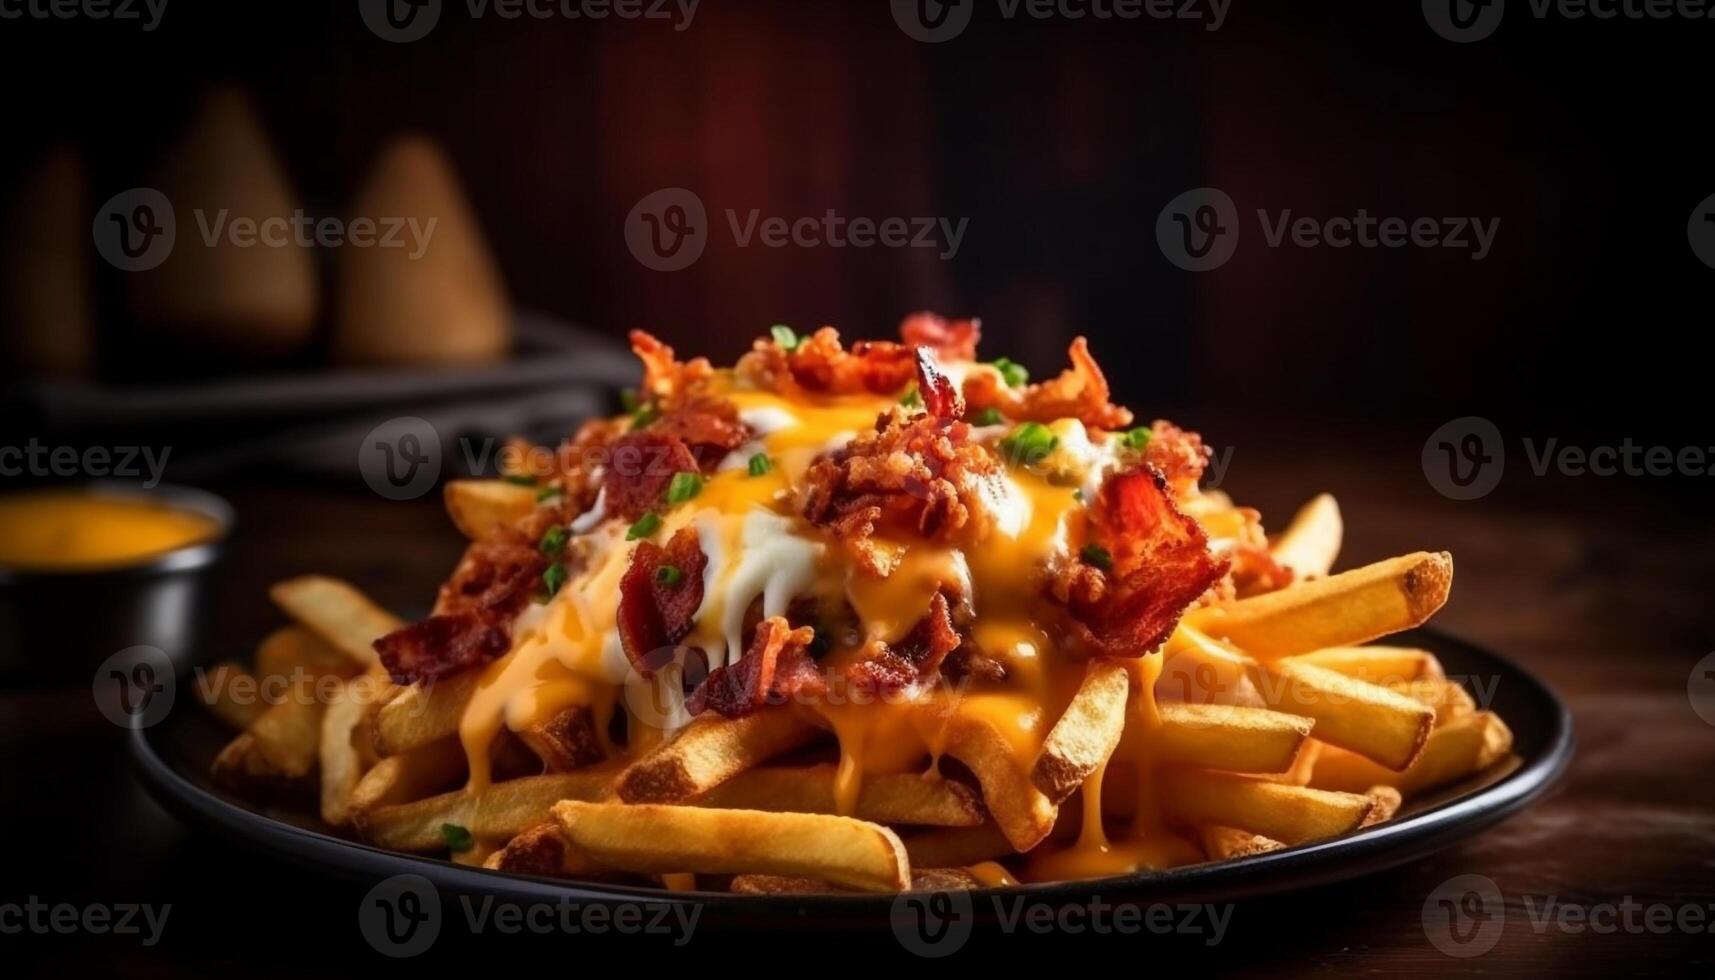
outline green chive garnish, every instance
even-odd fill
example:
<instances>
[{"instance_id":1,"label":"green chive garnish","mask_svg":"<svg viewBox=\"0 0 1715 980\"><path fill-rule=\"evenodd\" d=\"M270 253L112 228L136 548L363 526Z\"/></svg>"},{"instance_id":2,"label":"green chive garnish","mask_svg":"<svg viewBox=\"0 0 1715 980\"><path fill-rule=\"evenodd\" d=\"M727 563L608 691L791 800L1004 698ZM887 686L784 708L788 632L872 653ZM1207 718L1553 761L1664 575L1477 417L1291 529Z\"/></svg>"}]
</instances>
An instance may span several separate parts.
<instances>
[{"instance_id":1,"label":"green chive garnish","mask_svg":"<svg viewBox=\"0 0 1715 980\"><path fill-rule=\"evenodd\" d=\"M903 406L910 408L918 408L923 406L923 399L917 387L913 386L905 395L900 398L899 403Z\"/></svg>"},{"instance_id":2,"label":"green chive garnish","mask_svg":"<svg viewBox=\"0 0 1715 980\"><path fill-rule=\"evenodd\" d=\"M632 414L638 411L643 404L639 393L636 389L627 388L620 391L620 399L622 410L627 414Z\"/></svg>"},{"instance_id":3,"label":"green chive garnish","mask_svg":"<svg viewBox=\"0 0 1715 980\"><path fill-rule=\"evenodd\" d=\"M980 426L989 426L1001 424L1004 420L1000 411L994 407L989 407L976 414L972 420L973 424Z\"/></svg>"},{"instance_id":4,"label":"green chive garnish","mask_svg":"<svg viewBox=\"0 0 1715 980\"><path fill-rule=\"evenodd\" d=\"M1127 448L1134 450L1140 450L1144 448L1150 443L1153 434L1151 427L1143 426L1130 429L1121 436L1122 444Z\"/></svg>"},{"instance_id":5,"label":"green chive garnish","mask_svg":"<svg viewBox=\"0 0 1715 980\"><path fill-rule=\"evenodd\" d=\"M1084 563L1105 571L1112 570L1112 556L1108 550L1098 545L1090 544L1083 547L1080 556Z\"/></svg>"},{"instance_id":6,"label":"green chive garnish","mask_svg":"<svg viewBox=\"0 0 1715 980\"><path fill-rule=\"evenodd\" d=\"M548 596L551 597L557 594L566 581L567 575L565 567L558 563L554 563L542 574L542 580Z\"/></svg>"},{"instance_id":7,"label":"green chive garnish","mask_svg":"<svg viewBox=\"0 0 1715 980\"><path fill-rule=\"evenodd\" d=\"M668 564L658 567L655 577L657 582L666 587L676 587L683 578L683 572L676 566Z\"/></svg>"},{"instance_id":8,"label":"green chive garnish","mask_svg":"<svg viewBox=\"0 0 1715 980\"><path fill-rule=\"evenodd\" d=\"M1073 496L1076 501L1081 504L1087 503L1082 487L1073 490Z\"/></svg>"},{"instance_id":9,"label":"green chive garnish","mask_svg":"<svg viewBox=\"0 0 1715 980\"><path fill-rule=\"evenodd\" d=\"M1028 369L1006 357L1001 357L989 363L1000 372L1006 384L1010 387L1022 387L1028 383L1029 375Z\"/></svg>"},{"instance_id":10,"label":"green chive garnish","mask_svg":"<svg viewBox=\"0 0 1715 980\"><path fill-rule=\"evenodd\" d=\"M667 499L670 504L679 504L696 497L702 488L703 483L702 478L699 474L690 472L678 472L673 475L667 490Z\"/></svg>"},{"instance_id":11,"label":"green chive garnish","mask_svg":"<svg viewBox=\"0 0 1715 980\"><path fill-rule=\"evenodd\" d=\"M1009 461L1017 465L1030 466L1038 463L1055 449L1058 443L1058 437L1044 425L1034 422L1025 422L1014 429L1000 442L1000 448Z\"/></svg>"},{"instance_id":12,"label":"green chive garnish","mask_svg":"<svg viewBox=\"0 0 1715 980\"><path fill-rule=\"evenodd\" d=\"M548 529L543 535L539 542L539 551L545 555L556 556L562 554L569 538L569 531L563 527L556 526Z\"/></svg>"},{"instance_id":13,"label":"green chive garnish","mask_svg":"<svg viewBox=\"0 0 1715 980\"><path fill-rule=\"evenodd\" d=\"M505 482L515 485L532 487L536 486L536 481L532 476L517 474L509 474L502 477Z\"/></svg>"},{"instance_id":14,"label":"green chive garnish","mask_svg":"<svg viewBox=\"0 0 1715 980\"><path fill-rule=\"evenodd\" d=\"M649 537L661 526L661 518L653 512L645 514L628 529L627 540L637 540Z\"/></svg>"},{"instance_id":15,"label":"green chive garnish","mask_svg":"<svg viewBox=\"0 0 1715 980\"><path fill-rule=\"evenodd\" d=\"M544 486L538 491L536 499L538 503L563 495L563 489L559 487L548 485L550 486Z\"/></svg>"},{"instance_id":16,"label":"green chive garnish","mask_svg":"<svg viewBox=\"0 0 1715 980\"><path fill-rule=\"evenodd\" d=\"M660 409L652 403L641 406L633 413L632 430L639 430L646 427L658 418L660 414Z\"/></svg>"},{"instance_id":17,"label":"green chive garnish","mask_svg":"<svg viewBox=\"0 0 1715 980\"><path fill-rule=\"evenodd\" d=\"M767 455L763 453L756 453L748 459L748 471L751 477L760 477L770 472L773 464Z\"/></svg>"},{"instance_id":18,"label":"green chive garnish","mask_svg":"<svg viewBox=\"0 0 1715 980\"><path fill-rule=\"evenodd\" d=\"M779 323L770 327L771 335L775 343L788 352L795 350L801 342L799 337L791 327Z\"/></svg>"},{"instance_id":19,"label":"green chive garnish","mask_svg":"<svg viewBox=\"0 0 1715 980\"><path fill-rule=\"evenodd\" d=\"M475 844L474 838L470 831L464 826L452 823L442 823L441 828L441 834L449 849L454 852L462 852L470 850Z\"/></svg>"}]
</instances>

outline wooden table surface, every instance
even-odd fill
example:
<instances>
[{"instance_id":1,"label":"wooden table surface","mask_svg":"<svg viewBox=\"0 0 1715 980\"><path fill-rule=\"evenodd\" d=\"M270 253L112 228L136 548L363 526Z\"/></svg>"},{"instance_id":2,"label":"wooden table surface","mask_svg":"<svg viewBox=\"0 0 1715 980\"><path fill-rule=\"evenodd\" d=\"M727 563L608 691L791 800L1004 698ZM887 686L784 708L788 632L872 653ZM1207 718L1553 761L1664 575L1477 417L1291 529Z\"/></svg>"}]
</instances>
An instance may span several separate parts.
<instances>
[{"instance_id":1,"label":"wooden table surface","mask_svg":"<svg viewBox=\"0 0 1715 980\"><path fill-rule=\"evenodd\" d=\"M1219 944L1185 936L973 935L956 960L1043 956L1060 963L1098 943L1106 967L1148 973L1165 964L1205 972L1547 975L1709 973L1715 949L1715 729L1694 712L1687 684L1715 684L1693 670L1715 647L1707 595L1715 573L1715 536L1702 486L1623 478L1543 478L1510 472L1494 495L1460 503L1438 496L1417 467L1421 435L1359 433L1338 452L1297 449L1293 439L1253 432L1237 445L1228 490L1279 519L1314 490L1333 490L1347 513L1347 565L1421 548L1446 548L1456 556L1455 593L1436 624L1513 657L1550 683L1575 712L1578 747L1571 769L1547 798L1500 826L1423 861L1346 883L1238 905ZM160 944L146 949L135 938L0 933L0 947L37 964L163 976L365 971L386 963L360 941L354 911L364 890L224 842L194 837L147 798L127 769L120 732L95 715L87 687L8 691L0 695L1 786L10 868L0 873L0 902L172 903ZM239 508L242 528L222 586L214 647L225 655L244 652L278 617L263 598L267 583L294 573L320 571L347 577L395 608L421 608L461 547L432 498L398 505L358 490L246 484L219 487ZM1423 907L1438 886L1459 875L1484 875L1505 898L1499 939L1482 955L1457 959L1438 950ZM574 967L591 936L527 946L514 937L482 936L407 964L468 960L493 966L527 948ZM638 968L720 950L722 936L699 934L681 950L629 936L626 950L648 950ZM811 922L769 924L783 946L845 957L819 939ZM884 923L861 949L890 957L902 954ZM771 953L752 942L733 952L768 963Z\"/></svg>"}]
</instances>

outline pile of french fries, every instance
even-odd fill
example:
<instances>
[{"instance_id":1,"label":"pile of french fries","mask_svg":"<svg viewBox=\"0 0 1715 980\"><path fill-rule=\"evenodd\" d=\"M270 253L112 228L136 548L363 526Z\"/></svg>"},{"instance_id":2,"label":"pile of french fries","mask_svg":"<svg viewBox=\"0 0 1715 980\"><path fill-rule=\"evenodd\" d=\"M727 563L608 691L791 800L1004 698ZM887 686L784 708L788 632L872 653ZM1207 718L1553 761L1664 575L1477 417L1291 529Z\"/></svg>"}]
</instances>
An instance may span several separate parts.
<instances>
[{"instance_id":1,"label":"pile of french fries","mask_svg":"<svg viewBox=\"0 0 1715 980\"><path fill-rule=\"evenodd\" d=\"M1338 507L1325 495L1303 509L1270 549L1298 580L1280 591L1194 608L1155 659L1159 672L1112 661L1094 662L1031 766L1021 766L992 726L955 720L945 734L945 750L973 779L913 773L869 777L849 815L837 815L834 763L770 764L830 739L811 717L782 707L731 720L707 714L636 758L608 747L588 709L576 708L518 733L503 732L490 785L473 793L457 729L477 683L474 671L425 686L392 685L370 645L400 622L345 583L316 576L283 581L271 594L294 623L263 640L251 668L221 663L202 678L204 701L239 732L214 763L218 781L246 792L318 786L322 819L376 846L524 874L597 880L651 880L670 888L718 888L742 893L969 888L1010 879L973 870L1036 848L1068 846L1080 831L1080 786L1105 769L1097 800L1110 823L1131 819L1140 780L1148 780L1165 825L1218 861L1338 836L1392 818L1407 798L1461 781L1509 756L1513 737L1499 716L1479 708L1427 650L1363 644L1424 622L1446 600L1453 570L1445 553L1417 553L1330 575L1342 532ZM533 506L533 491L499 481L460 481L447 490L452 519L467 534L478 538ZM1138 677L1153 678L1156 708L1148 772L1110 763L1138 701ZM314 681L314 695L248 702L232 694L285 676Z\"/></svg>"}]
</instances>

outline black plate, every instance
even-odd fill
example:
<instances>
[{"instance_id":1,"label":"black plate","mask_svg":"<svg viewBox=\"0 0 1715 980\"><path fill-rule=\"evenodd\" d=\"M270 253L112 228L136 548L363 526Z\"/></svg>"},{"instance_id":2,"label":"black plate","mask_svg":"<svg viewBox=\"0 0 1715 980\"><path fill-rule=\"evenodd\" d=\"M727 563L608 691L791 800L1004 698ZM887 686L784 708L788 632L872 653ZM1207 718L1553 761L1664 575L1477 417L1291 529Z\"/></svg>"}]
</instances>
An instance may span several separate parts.
<instances>
[{"instance_id":1,"label":"black plate","mask_svg":"<svg viewBox=\"0 0 1715 980\"><path fill-rule=\"evenodd\" d=\"M1540 796L1564 770L1573 752L1571 717L1565 705L1537 678L1505 658L1437 632L1420 629L1396 640L1430 649L1440 657L1450 677L1460 679L1480 702L1497 711L1515 733L1514 757L1461 784L1410 804L1394 820L1344 837L1220 863L1086 881L1026 885L1004 891L1025 893L1042 902L1080 902L1095 896L1132 902L1232 901L1348 879L1415 860L1498 823ZM812 915L819 929L840 923L873 923L890 912L890 895L750 896L576 883L506 874L377 849L335 835L307 811L258 811L208 781L209 764L231 733L204 713L193 709L175 711L157 725L132 732L133 753L144 782L161 803L191 826L271 851L348 879L372 881L399 874L416 874L451 894L488 894L522 904L558 900L604 903L652 901L703 903L716 919L768 911L773 922L782 914Z\"/></svg>"}]
</instances>

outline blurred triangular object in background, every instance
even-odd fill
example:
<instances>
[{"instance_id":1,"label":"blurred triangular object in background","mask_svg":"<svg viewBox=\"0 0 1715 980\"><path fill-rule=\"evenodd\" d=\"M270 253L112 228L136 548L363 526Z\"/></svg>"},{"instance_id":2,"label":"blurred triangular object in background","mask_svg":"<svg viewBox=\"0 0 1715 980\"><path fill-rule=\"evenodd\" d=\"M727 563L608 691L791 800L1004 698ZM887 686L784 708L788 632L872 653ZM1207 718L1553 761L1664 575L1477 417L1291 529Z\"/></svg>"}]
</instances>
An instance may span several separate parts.
<instances>
[{"instance_id":1,"label":"blurred triangular object in background","mask_svg":"<svg viewBox=\"0 0 1715 980\"><path fill-rule=\"evenodd\" d=\"M28 376L65 379L87 378L94 370L95 350L90 225L87 178L82 157L70 146L52 148L23 182L10 208L0 255L0 313L7 358Z\"/></svg>"},{"instance_id":2,"label":"blurred triangular object in background","mask_svg":"<svg viewBox=\"0 0 1715 980\"><path fill-rule=\"evenodd\" d=\"M397 139L386 147L347 211L347 229L355 229L359 221L375 222L376 235L395 244L340 248L333 320L332 352L336 361L347 364L378 365L468 364L503 359L511 348L511 315L499 271L447 157L434 142L415 136Z\"/></svg>"},{"instance_id":3,"label":"blurred triangular object in background","mask_svg":"<svg viewBox=\"0 0 1715 980\"><path fill-rule=\"evenodd\" d=\"M280 159L268 141L251 100L239 90L222 87L208 97L182 139L169 152L155 185L173 207L177 235L170 256L154 270L127 273L133 314L146 331L158 329L232 354L267 355L297 351L310 340L319 304L314 254L302 243L306 234L290 223L303 207ZM258 237L257 229L273 218L272 245Z\"/></svg>"}]
</instances>

